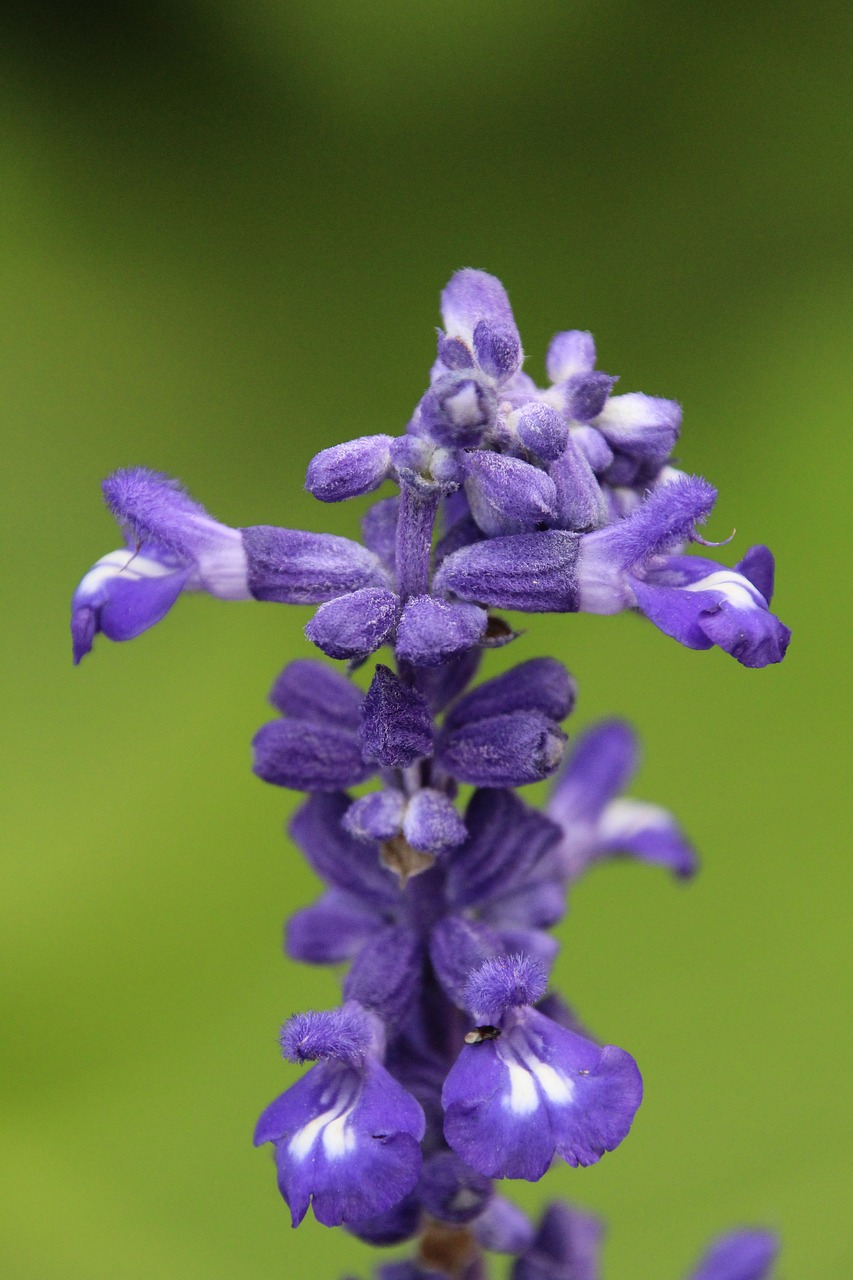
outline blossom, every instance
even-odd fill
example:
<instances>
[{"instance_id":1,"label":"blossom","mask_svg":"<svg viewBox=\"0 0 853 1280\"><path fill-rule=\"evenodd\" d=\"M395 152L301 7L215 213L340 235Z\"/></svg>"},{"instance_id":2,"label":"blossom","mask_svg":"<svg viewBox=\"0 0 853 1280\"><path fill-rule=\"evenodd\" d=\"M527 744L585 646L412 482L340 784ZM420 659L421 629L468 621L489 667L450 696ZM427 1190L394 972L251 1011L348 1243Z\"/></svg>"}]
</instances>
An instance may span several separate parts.
<instances>
[{"instance_id":1,"label":"blossom","mask_svg":"<svg viewBox=\"0 0 853 1280\"><path fill-rule=\"evenodd\" d=\"M696 871L696 854L671 814L661 806L618 796L637 767L638 743L629 725L613 719L594 726L576 740L573 750L555 783L547 807L548 816L561 827L562 837L556 851L565 877L573 882L595 861L622 855L665 867L681 878L687 878Z\"/></svg>"},{"instance_id":2,"label":"blossom","mask_svg":"<svg viewBox=\"0 0 853 1280\"><path fill-rule=\"evenodd\" d=\"M238 530L216 522L175 480L142 467L116 471L103 482L105 501L126 535L126 547L103 556L79 583L72 600L72 633L74 661L79 662L90 649L98 631L117 641L132 639L161 620L184 591L203 591L227 601L253 599L294 603L316 603L385 581L379 560L371 551L344 537L261 526Z\"/></svg>"},{"instance_id":3,"label":"blossom","mask_svg":"<svg viewBox=\"0 0 853 1280\"><path fill-rule=\"evenodd\" d=\"M328 1226L367 1217L390 1208L412 1190L420 1173L424 1115L418 1103L389 1075L380 1062L382 1027L353 1001L339 1010L298 1016L282 1028L282 1051L295 1061L320 1060L314 1068L262 1112L255 1131L255 1144L274 1143L279 1187L291 1210L294 1227L301 1221L311 1203L317 1220Z\"/></svg>"},{"instance_id":4,"label":"blossom","mask_svg":"<svg viewBox=\"0 0 853 1280\"><path fill-rule=\"evenodd\" d=\"M444 1131L449 1144L468 1164L489 1176L539 1180L557 1153L573 1166L595 1164L606 1151L613 1150L627 1134L642 1097L642 1082L634 1060L625 1051L611 1046L600 1047L551 1021L532 1006L544 993L547 975L541 964L521 955L488 960L471 977L466 997L473 1019L489 1029L476 1029L447 1076L441 1098L446 1111Z\"/></svg>"}]
</instances>

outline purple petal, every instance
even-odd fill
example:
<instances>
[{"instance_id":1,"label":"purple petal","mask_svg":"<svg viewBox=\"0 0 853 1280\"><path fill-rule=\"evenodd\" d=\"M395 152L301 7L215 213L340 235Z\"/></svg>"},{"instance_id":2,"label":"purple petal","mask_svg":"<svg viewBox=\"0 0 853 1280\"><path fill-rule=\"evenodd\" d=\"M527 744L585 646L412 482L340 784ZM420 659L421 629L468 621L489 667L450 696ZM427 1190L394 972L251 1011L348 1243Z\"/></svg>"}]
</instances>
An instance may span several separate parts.
<instances>
[{"instance_id":1,"label":"purple petal","mask_svg":"<svg viewBox=\"0 0 853 1280\"><path fill-rule=\"evenodd\" d=\"M438 853L457 847L466 839L467 831L464 823L450 798L444 793L432 788L422 788L412 796L406 808L402 826L403 833L411 846L417 850Z\"/></svg>"},{"instance_id":2,"label":"purple petal","mask_svg":"<svg viewBox=\"0 0 853 1280\"><path fill-rule=\"evenodd\" d=\"M377 929L377 914L375 909L366 905L350 894L332 889L314 904L291 915L287 921L285 939L286 954L293 959L316 965L341 963L352 959Z\"/></svg>"},{"instance_id":3,"label":"purple petal","mask_svg":"<svg viewBox=\"0 0 853 1280\"><path fill-rule=\"evenodd\" d=\"M354 801L344 816L343 823L344 829L359 840L377 842L389 839L400 832L406 808L406 798L402 792L390 787L363 796Z\"/></svg>"},{"instance_id":4,"label":"purple petal","mask_svg":"<svg viewBox=\"0 0 853 1280\"><path fill-rule=\"evenodd\" d=\"M471 453L467 458L465 488L472 514L479 527L489 536L526 533L542 525L554 515L557 494L553 480L543 471L521 460L483 450Z\"/></svg>"},{"instance_id":5,"label":"purple petal","mask_svg":"<svg viewBox=\"0 0 853 1280\"><path fill-rule=\"evenodd\" d=\"M330 534L322 534L264 526L241 529L248 562L248 580L251 593L257 600L301 604L317 604L365 587L388 585L380 561L371 551L350 539Z\"/></svg>"},{"instance_id":6,"label":"purple petal","mask_svg":"<svg viewBox=\"0 0 853 1280\"><path fill-rule=\"evenodd\" d=\"M393 575L396 570L396 538L400 504L400 497L396 495L391 497L381 499L370 506L362 518L361 525L364 544L378 557L387 571Z\"/></svg>"},{"instance_id":7,"label":"purple petal","mask_svg":"<svg viewBox=\"0 0 853 1280\"><path fill-rule=\"evenodd\" d=\"M485 961L500 953L501 945L496 933L481 923L460 916L448 915L436 925L432 931L429 944L430 958L437 978L448 997L460 1008L464 1007L466 986L471 972L476 969Z\"/></svg>"},{"instance_id":8,"label":"purple petal","mask_svg":"<svg viewBox=\"0 0 853 1280\"><path fill-rule=\"evenodd\" d=\"M258 730L252 741L254 755L253 770L260 779L275 785L303 791L333 791L365 781L375 770L363 760L357 736L349 731L331 726L320 726L314 722L289 718L268 723Z\"/></svg>"},{"instance_id":9,"label":"purple petal","mask_svg":"<svg viewBox=\"0 0 853 1280\"><path fill-rule=\"evenodd\" d=\"M330 725L357 730L361 720L361 712L364 695L360 689L338 671L317 659L296 659L284 668L273 686L269 696L270 703L283 714L297 719L314 721L321 725Z\"/></svg>"},{"instance_id":10,"label":"purple petal","mask_svg":"<svg viewBox=\"0 0 853 1280\"><path fill-rule=\"evenodd\" d=\"M426 436L439 445L457 448L471 448L479 444L486 430L495 420L496 406L494 392L478 378L469 376L448 375L435 382L419 403L416 418L416 426L418 433ZM391 455L399 473L403 475L412 464L407 450L396 442ZM431 473L436 480L440 479L433 459L426 454L416 468L424 476ZM457 481L462 478L448 471L444 479Z\"/></svg>"},{"instance_id":11,"label":"purple petal","mask_svg":"<svg viewBox=\"0 0 853 1280\"><path fill-rule=\"evenodd\" d=\"M628 1053L609 1045L602 1049L557 1025L532 1009L508 1014L501 1037L465 1047L446 1080L441 1100L446 1109L445 1135L452 1148L471 1166L490 1177L520 1177L534 1181L543 1175L556 1152L573 1166L593 1164L626 1137L643 1092L637 1067Z\"/></svg>"},{"instance_id":12,"label":"purple petal","mask_svg":"<svg viewBox=\"0 0 853 1280\"><path fill-rule=\"evenodd\" d=\"M434 579L435 588L482 605L536 612L573 612L579 608L579 589L577 567L581 539L579 534L554 530L496 538L455 551L443 561Z\"/></svg>"},{"instance_id":13,"label":"purple petal","mask_svg":"<svg viewBox=\"0 0 853 1280\"><path fill-rule=\"evenodd\" d=\"M660 806L632 799L621 798L615 800L605 808L597 829L598 856L630 856L647 863L664 867L680 878L687 878L694 874L698 865L695 851L670 813Z\"/></svg>"},{"instance_id":14,"label":"purple petal","mask_svg":"<svg viewBox=\"0 0 853 1280\"><path fill-rule=\"evenodd\" d=\"M591 466L584 453L574 438L570 437L561 456L549 465L549 473L555 487L555 523L565 530L587 531L599 528L607 522L607 511L604 496Z\"/></svg>"},{"instance_id":15,"label":"purple petal","mask_svg":"<svg viewBox=\"0 0 853 1280\"><path fill-rule=\"evenodd\" d=\"M366 1008L373 1010L387 1023L397 1023L417 998L423 964L423 956L419 938L404 927L387 926L374 934L357 956L345 980L343 990L345 999L357 1001Z\"/></svg>"},{"instance_id":16,"label":"purple petal","mask_svg":"<svg viewBox=\"0 0 853 1280\"><path fill-rule=\"evenodd\" d=\"M492 1252L518 1255L529 1247L534 1235L533 1226L526 1214L514 1204L502 1196L493 1195L481 1214L474 1222L472 1227L475 1237L482 1248Z\"/></svg>"},{"instance_id":17,"label":"purple petal","mask_svg":"<svg viewBox=\"0 0 853 1280\"><path fill-rule=\"evenodd\" d=\"M461 339L469 348L473 347L474 331L480 321L486 321L496 329L504 328L516 331L514 319L505 289L497 278L479 270L467 268L456 272L442 292L441 307L444 329L449 337Z\"/></svg>"},{"instance_id":18,"label":"purple petal","mask_svg":"<svg viewBox=\"0 0 853 1280\"><path fill-rule=\"evenodd\" d=\"M365 759L389 767L408 767L417 760L432 755L432 719L427 702L419 692L406 686L390 669L378 664L364 703L360 736L361 748Z\"/></svg>"},{"instance_id":19,"label":"purple petal","mask_svg":"<svg viewBox=\"0 0 853 1280\"><path fill-rule=\"evenodd\" d=\"M117 470L104 480L102 487L107 506L117 521L130 535L137 546L152 545L178 559L195 561L222 540L233 541L238 535L211 517L202 505L192 499L177 480L145 468L138 467Z\"/></svg>"},{"instance_id":20,"label":"purple petal","mask_svg":"<svg viewBox=\"0 0 853 1280\"><path fill-rule=\"evenodd\" d=\"M548 980L548 972L539 961L523 954L511 954L488 959L472 972L466 984L464 995L465 1006L479 1022L498 1024L508 1009L535 1004L544 996Z\"/></svg>"},{"instance_id":21,"label":"purple petal","mask_svg":"<svg viewBox=\"0 0 853 1280\"><path fill-rule=\"evenodd\" d=\"M604 1233L603 1224L595 1217L564 1204L554 1203L547 1208L539 1228L528 1250L516 1263L511 1273L511 1280L599 1280L601 1273L601 1245Z\"/></svg>"},{"instance_id":22,"label":"purple petal","mask_svg":"<svg viewBox=\"0 0 853 1280\"><path fill-rule=\"evenodd\" d=\"M552 383L561 383L575 374L593 370L596 362L596 351L593 336L588 332L571 330L559 333L551 340L546 359L547 374Z\"/></svg>"},{"instance_id":23,"label":"purple petal","mask_svg":"<svg viewBox=\"0 0 853 1280\"><path fill-rule=\"evenodd\" d=\"M113 641L125 641L134 638L160 621L172 607L184 588L191 574L190 567L169 571L165 565L125 551L103 558L83 580L74 595L73 606L77 619L76 626L84 641L90 632L100 631ZM91 590L96 575L104 572L105 563L117 557L127 565L101 581L98 590ZM92 610L94 622L80 613L81 609Z\"/></svg>"},{"instance_id":24,"label":"purple petal","mask_svg":"<svg viewBox=\"0 0 853 1280\"><path fill-rule=\"evenodd\" d=\"M373 587L362 589L323 604L305 628L305 636L330 657L337 659L361 658L373 652L388 641L396 625L399 606L398 596L386 589Z\"/></svg>"},{"instance_id":25,"label":"purple petal","mask_svg":"<svg viewBox=\"0 0 853 1280\"><path fill-rule=\"evenodd\" d=\"M619 720L602 721L579 735L563 769L556 779L547 807L548 815L570 833L573 825L596 823L605 806L625 787L637 768L639 751L636 735L628 724Z\"/></svg>"},{"instance_id":26,"label":"purple petal","mask_svg":"<svg viewBox=\"0 0 853 1280\"><path fill-rule=\"evenodd\" d=\"M376 846L363 843L346 832L341 822L351 803L347 794L338 792L313 794L296 812L290 823L289 832L317 875L336 888L352 894L378 908L393 911L399 908L400 897L395 879L380 863Z\"/></svg>"},{"instance_id":27,"label":"purple petal","mask_svg":"<svg viewBox=\"0 0 853 1280\"><path fill-rule=\"evenodd\" d=\"M769 1274L777 1255L779 1246L777 1237L770 1232L754 1230L741 1230L725 1235L713 1244L691 1276L689 1280L764 1280Z\"/></svg>"},{"instance_id":28,"label":"purple petal","mask_svg":"<svg viewBox=\"0 0 853 1280\"><path fill-rule=\"evenodd\" d=\"M499 382L505 381L513 376L521 366L522 355L519 335L513 320L510 324L496 324L481 319L476 325L473 332L473 342L477 363L484 373Z\"/></svg>"},{"instance_id":29,"label":"purple petal","mask_svg":"<svg viewBox=\"0 0 853 1280\"><path fill-rule=\"evenodd\" d=\"M524 710L536 710L553 720L560 721L566 718L574 707L577 689L576 682L562 664L555 659L545 657L528 660L483 683L460 699L444 718L446 727L453 728L495 715Z\"/></svg>"},{"instance_id":30,"label":"purple petal","mask_svg":"<svg viewBox=\"0 0 853 1280\"><path fill-rule=\"evenodd\" d=\"M72 609L71 627L72 641L72 653L74 665L78 664L86 654L90 652L97 629L97 615L96 610L88 606L82 605Z\"/></svg>"},{"instance_id":31,"label":"purple petal","mask_svg":"<svg viewBox=\"0 0 853 1280\"><path fill-rule=\"evenodd\" d=\"M669 457L679 437L682 415L681 408L675 401L633 393L611 397L594 423L612 449L650 464L655 468L661 467Z\"/></svg>"},{"instance_id":32,"label":"purple petal","mask_svg":"<svg viewBox=\"0 0 853 1280\"><path fill-rule=\"evenodd\" d=\"M374 435L360 438L328 448L315 455L308 467L305 488L323 502L335 502L368 493L379 487L390 476L391 466L389 447L392 439L389 435Z\"/></svg>"},{"instance_id":33,"label":"purple petal","mask_svg":"<svg viewBox=\"0 0 853 1280\"><path fill-rule=\"evenodd\" d=\"M572 420L583 423L588 423L602 413L616 379L602 372L591 371L574 373L566 382L563 389L567 414Z\"/></svg>"},{"instance_id":34,"label":"purple petal","mask_svg":"<svg viewBox=\"0 0 853 1280\"><path fill-rule=\"evenodd\" d=\"M559 841L560 829L540 812L527 806L509 790L478 789L472 797L465 816L469 835L468 841L449 857L446 893L449 901L458 909L485 904L514 890L524 883L539 859Z\"/></svg>"},{"instance_id":35,"label":"purple petal","mask_svg":"<svg viewBox=\"0 0 853 1280\"><path fill-rule=\"evenodd\" d=\"M766 546L757 545L750 548L740 562L735 566L735 570L751 582L763 596L768 606L771 604L774 591L775 563L772 553Z\"/></svg>"},{"instance_id":36,"label":"purple petal","mask_svg":"<svg viewBox=\"0 0 853 1280\"><path fill-rule=\"evenodd\" d=\"M469 369L473 367L473 359L472 354L468 346L458 338L449 338L439 329L437 333L437 358L446 369L453 370Z\"/></svg>"},{"instance_id":37,"label":"purple petal","mask_svg":"<svg viewBox=\"0 0 853 1280\"><path fill-rule=\"evenodd\" d=\"M565 449L568 441L568 427L562 415L554 409L539 402L534 401L522 407L519 413L516 428L520 440L527 449L543 461L551 461L559 457Z\"/></svg>"},{"instance_id":38,"label":"purple petal","mask_svg":"<svg viewBox=\"0 0 853 1280\"><path fill-rule=\"evenodd\" d=\"M593 427L586 425L573 426L570 433L572 441L586 459L596 476L605 471L613 461L614 456L612 451L599 432Z\"/></svg>"},{"instance_id":39,"label":"purple petal","mask_svg":"<svg viewBox=\"0 0 853 1280\"><path fill-rule=\"evenodd\" d=\"M360 1067L368 1054L376 1050L378 1037L381 1044L381 1024L356 1002L350 1002L341 1007L318 1011L313 1010L293 1015L282 1027L279 1037L283 1058L301 1064L310 1061L335 1059Z\"/></svg>"},{"instance_id":40,"label":"purple petal","mask_svg":"<svg viewBox=\"0 0 853 1280\"><path fill-rule=\"evenodd\" d=\"M488 620L486 612L474 605L442 601L426 595L412 597L404 608L397 632L396 649L398 657L419 667L438 667L460 656L477 645L485 632Z\"/></svg>"},{"instance_id":41,"label":"purple petal","mask_svg":"<svg viewBox=\"0 0 853 1280\"><path fill-rule=\"evenodd\" d=\"M638 607L660 629L689 648L706 649L715 644L733 656L744 666L758 668L781 661L785 656L791 633L767 608L763 596L749 580L735 571L716 566L716 571L684 588L653 585L638 579L631 580Z\"/></svg>"},{"instance_id":42,"label":"purple petal","mask_svg":"<svg viewBox=\"0 0 853 1280\"><path fill-rule=\"evenodd\" d=\"M256 1146L266 1141L275 1141L279 1187L291 1210L294 1226L299 1224L312 1200L316 1219L327 1226L366 1219L389 1210L414 1188L421 1166L420 1140L424 1131L423 1111L411 1096L376 1062L368 1062L363 1071L332 1061L314 1068L263 1113L255 1134Z\"/></svg>"},{"instance_id":43,"label":"purple petal","mask_svg":"<svg viewBox=\"0 0 853 1280\"><path fill-rule=\"evenodd\" d=\"M581 572L590 572L599 561L605 561L611 573L647 561L654 555L664 553L691 536L697 524L703 521L711 511L716 497L715 489L700 477L683 476L667 484L658 486L630 516L584 538Z\"/></svg>"},{"instance_id":44,"label":"purple petal","mask_svg":"<svg viewBox=\"0 0 853 1280\"><path fill-rule=\"evenodd\" d=\"M467 1166L454 1152L444 1150L438 1152L425 1161L419 1182L417 1192L426 1213L440 1221L460 1225L470 1222L481 1214L491 1194L492 1189L491 1182L481 1174Z\"/></svg>"},{"instance_id":45,"label":"purple petal","mask_svg":"<svg viewBox=\"0 0 853 1280\"><path fill-rule=\"evenodd\" d=\"M556 770L562 758L566 736L556 723L537 711L517 711L484 719L458 728L444 737L439 753L443 767L458 780L482 787L515 787L542 780Z\"/></svg>"}]
</instances>

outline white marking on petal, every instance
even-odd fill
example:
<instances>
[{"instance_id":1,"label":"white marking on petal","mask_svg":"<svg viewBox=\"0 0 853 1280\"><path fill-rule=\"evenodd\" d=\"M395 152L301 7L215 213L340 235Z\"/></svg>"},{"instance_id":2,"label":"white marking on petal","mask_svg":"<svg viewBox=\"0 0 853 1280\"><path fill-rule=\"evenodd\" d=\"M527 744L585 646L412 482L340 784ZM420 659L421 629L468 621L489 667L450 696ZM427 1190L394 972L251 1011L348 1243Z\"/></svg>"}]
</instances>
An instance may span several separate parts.
<instances>
[{"instance_id":1,"label":"white marking on petal","mask_svg":"<svg viewBox=\"0 0 853 1280\"><path fill-rule=\"evenodd\" d=\"M81 581L77 590L82 602L86 597L91 598L108 582L120 576L125 580L136 581L166 576L174 572L176 567L167 565L123 548L107 554L99 560Z\"/></svg>"},{"instance_id":2,"label":"white marking on petal","mask_svg":"<svg viewBox=\"0 0 853 1280\"><path fill-rule=\"evenodd\" d=\"M533 1078L526 1067L515 1061L504 1059L509 1074L510 1088L509 1095L504 1097L504 1104L517 1115L527 1115L536 1110L540 1104L538 1093Z\"/></svg>"},{"instance_id":3,"label":"white marking on petal","mask_svg":"<svg viewBox=\"0 0 853 1280\"><path fill-rule=\"evenodd\" d=\"M760 593L745 577L730 569L721 569L683 588L686 591L703 591L708 590L717 591L736 608L758 608L765 607L766 603Z\"/></svg>"},{"instance_id":4,"label":"white marking on petal","mask_svg":"<svg viewBox=\"0 0 853 1280\"><path fill-rule=\"evenodd\" d=\"M561 1073L553 1067L544 1063L537 1063L532 1069L534 1076L548 1099L557 1105L566 1105L570 1103L574 1095L574 1085Z\"/></svg>"},{"instance_id":5,"label":"white marking on petal","mask_svg":"<svg viewBox=\"0 0 853 1280\"><path fill-rule=\"evenodd\" d=\"M355 1133L347 1127L347 1122L355 1106L358 1094L345 1089L332 1107L314 1118L297 1131L289 1141L288 1150L295 1160L302 1162L309 1156L318 1140L322 1139L324 1152L329 1159L337 1159L353 1151L357 1141Z\"/></svg>"},{"instance_id":6,"label":"white marking on petal","mask_svg":"<svg viewBox=\"0 0 853 1280\"><path fill-rule=\"evenodd\" d=\"M651 829L660 830L670 830L674 825L672 817L665 808L651 803L627 798L619 798L608 804L601 816L598 828L599 840L606 842L621 839L631 839L643 831Z\"/></svg>"}]
</instances>

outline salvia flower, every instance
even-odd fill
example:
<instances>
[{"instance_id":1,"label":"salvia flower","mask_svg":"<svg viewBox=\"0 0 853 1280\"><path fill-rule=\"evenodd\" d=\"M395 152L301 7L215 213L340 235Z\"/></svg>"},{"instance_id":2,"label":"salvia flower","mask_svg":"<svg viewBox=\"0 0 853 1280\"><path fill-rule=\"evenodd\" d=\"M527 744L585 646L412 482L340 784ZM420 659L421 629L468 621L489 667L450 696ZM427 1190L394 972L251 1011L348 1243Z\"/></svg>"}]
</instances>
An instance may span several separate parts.
<instances>
[{"instance_id":1,"label":"salvia flower","mask_svg":"<svg viewBox=\"0 0 853 1280\"><path fill-rule=\"evenodd\" d=\"M544 994L548 975L540 963L522 955L487 960L470 978L466 998L475 1027L445 1083L441 1099L446 1111L444 1133L452 1148L473 1167L490 1176L539 1180L557 1153L573 1166L595 1164L606 1151L613 1150L626 1137L642 1097L641 1077L632 1057L614 1046L601 1048L553 1022L532 1007Z\"/></svg>"},{"instance_id":2,"label":"salvia flower","mask_svg":"<svg viewBox=\"0 0 853 1280\"><path fill-rule=\"evenodd\" d=\"M643 1095L639 1068L626 1050L596 1042L547 982L569 887L595 861L626 855L690 877L696 853L668 810L621 795L637 765L635 734L618 720L595 725L568 747L562 725L575 706L576 684L561 662L533 657L473 686L483 656L523 634L497 611L612 614L632 610L689 649L719 648L751 668L782 660L791 634L771 611L775 566L768 548L754 545L733 569L711 559L700 529L714 506L715 488L672 465L683 417L676 401L632 391L614 395L615 377L597 369L594 337L583 329L562 330L549 345L545 389L524 372L522 343L506 292L496 277L467 267L452 277L442 294L437 356L409 422L324 449L308 465L306 488L323 503L377 494L362 520L362 540L266 525L234 529L215 521L174 479L139 467L117 471L104 482L105 500L124 533L125 547L100 559L73 593L71 630L75 663L88 652L98 631L115 640L131 639L161 620L183 592L317 606L305 639L346 670L303 656L283 669L269 695L276 714L253 737L253 770L266 783L307 793L288 830L323 886L319 899L291 915L284 934L287 955L306 963L344 966L341 1008L295 1015L281 1029L282 1052L291 1062L315 1064L261 1114L254 1141L274 1147L279 1187L296 1226L312 1205L317 1219L380 1247L418 1238L416 1256L379 1267L377 1280L485 1280L484 1249L513 1256L512 1280L599 1280L602 1230L595 1218L565 1205L551 1205L538 1228L494 1189L496 1178L540 1179L557 1155L573 1166L594 1164L626 1138ZM690 1280L767 1280L777 1247L768 1233L740 1230L714 1243ZM521 801L515 789L557 775L545 813ZM382 649L382 657L358 684L353 674Z\"/></svg>"},{"instance_id":3,"label":"salvia flower","mask_svg":"<svg viewBox=\"0 0 853 1280\"><path fill-rule=\"evenodd\" d=\"M420 1173L424 1115L419 1105L381 1065L382 1037L380 1023L353 1001L340 1010L297 1016L282 1029L282 1052L294 1061L321 1060L306 1075L264 1111L255 1130L255 1144L274 1143L280 1191L291 1209L294 1226L300 1223L311 1203L317 1220L328 1226L369 1217L395 1205L414 1187Z\"/></svg>"}]
</instances>

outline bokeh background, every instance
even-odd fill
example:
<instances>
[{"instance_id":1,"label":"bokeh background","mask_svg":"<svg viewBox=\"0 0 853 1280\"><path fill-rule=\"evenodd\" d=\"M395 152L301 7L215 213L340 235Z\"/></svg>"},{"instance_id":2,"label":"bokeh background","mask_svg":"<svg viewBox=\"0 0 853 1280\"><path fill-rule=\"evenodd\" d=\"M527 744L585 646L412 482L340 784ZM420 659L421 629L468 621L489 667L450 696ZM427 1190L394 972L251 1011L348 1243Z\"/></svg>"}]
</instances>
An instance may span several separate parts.
<instances>
[{"instance_id":1,"label":"bokeh background","mask_svg":"<svg viewBox=\"0 0 853 1280\"><path fill-rule=\"evenodd\" d=\"M102 641L77 672L70 667L67 602L77 578L118 540L99 498L98 480L114 466L144 462L182 477L217 516L232 525L268 522L354 533L359 503L324 509L301 490L306 463L319 447L363 433L400 430L426 383L440 286L459 265L485 267L507 282L535 376L554 330L590 327L620 388L678 397L686 409L680 461L721 487L711 537L738 531L728 558L761 539L779 555L778 609L796 633L783 667L747 672L721 653L689 653L635 618L543 618L486 669L543 652L560 655L581 681L578 725L618 711L642 729L646 760L634 793L672 806L703 851L703 875L686 889L638 865L602 867L575 891L556 979L597 1033L633 1050L646 1075L647 1097L629 1142L590 1171L555 1170L545 1183L512 1189L527 1208L564 1195L608 1218L608 1277L679 1278L710 1236L733 1223L765 1223L782 1232L785 1277L833 1280L850 1274L849 770L851 217L850 6L843 4L580 1L250 0L7 0L0 12L0 221L4 539L2 1009L3 1131L0 1272L11 1280L240 1280L244 1277L368 1275L369 1251L308 1221L292 1233L267 1154L250 1147L255 1115L295 1074L277 1059L276 1027L293 1010L336 1003L337 978L283 960L280 920L317 889L280 827L296 801L251 777L247 743L266 716L265 692L283 662L304 653L305 610L185 599L163 625L126 647Z\"/></svg>"}]
</instances>

